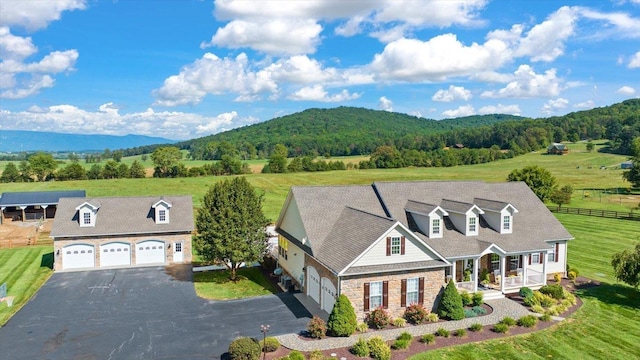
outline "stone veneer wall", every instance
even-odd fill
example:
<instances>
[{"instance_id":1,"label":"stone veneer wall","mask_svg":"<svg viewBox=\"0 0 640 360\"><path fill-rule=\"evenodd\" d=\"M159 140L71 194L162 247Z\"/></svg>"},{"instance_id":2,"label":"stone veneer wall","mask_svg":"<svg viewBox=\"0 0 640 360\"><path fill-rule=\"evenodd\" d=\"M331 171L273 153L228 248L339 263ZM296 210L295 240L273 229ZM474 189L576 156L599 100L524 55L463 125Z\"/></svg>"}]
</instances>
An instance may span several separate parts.
<instances>
[{"instance_id":1,"label":"stone veneer wall","mask_svg":"<svg viewBox=\"0 0 640 360\"><path fill-rule=\"evenodd\" d=\"M192 252L191 233L185 234L141 236L117 237L78 238L67 238L54 241L54 270L63 270L63 255L64 247L76 244L85 244L94 246L96 255L95 262L95 268L100 268L100 255L99 246L103 244L118 242L127 243L131 245L131 266L136 265L136 251L135 244L149 240L157 240L164 241L165 245L165 263L169 264L173 263L173 250L174 243L182 241L183 263L190 263L192 260ZM166 248L171 243L171 249ZM59 249L61 255L56 255Z\"/></svg>"},{"instance_id":2,"label":"stone veneer wall","mask_svg":"<svg viewBox=\"0 0 640 360\"><path fill-rule=\"evenodd\" d=\"M383 281L388 281L388 306L387 311L393 318L402 317L406 308L401 307L401 280L416 277L424 277L424 307L428 310L435 312L439 295L445 283L444 268L438 269L427 269L420 271L407 271L390 273L382 275L372 276L358 276L342 277L341 282L340 293L346 295L350 300L354 308L359 322L364 321L365 314L364 309L364 283L368 282Z\"/></svg>"}]
</instances>

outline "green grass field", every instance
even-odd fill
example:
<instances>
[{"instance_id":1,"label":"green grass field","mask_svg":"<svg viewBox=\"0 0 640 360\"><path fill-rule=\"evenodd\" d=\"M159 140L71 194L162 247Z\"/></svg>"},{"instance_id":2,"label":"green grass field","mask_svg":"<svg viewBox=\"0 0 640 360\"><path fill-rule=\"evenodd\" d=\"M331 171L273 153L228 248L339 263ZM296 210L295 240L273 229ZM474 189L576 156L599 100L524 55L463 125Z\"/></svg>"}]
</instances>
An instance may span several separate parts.
<instances>
[{"instance_id":1,"label":"green grass field","mask_svg":"<svg viewBox=\"0 0 640 360\"><path fill-rule=\"evenodd\" d=\"M30 246L21 248L9 249L0 250L0 284L7 282L8 292L8 296L14 296L13 306L8 308L6 302L0 303L0 326L4 325L9 319L16 312L30 299L52 274L53 260L53 250L51 246Z\"/></svg>"},{"instance_id":2,"label":"green grass field","mask_svg":"<svg viewBox=\"0 0 640 360\"><path fill-rule=\"evenodd\" d=\"M263 275L258 268L240 268L237 273L238 281L232 282L229 278L230 272L226 270L211 271L195 273L193 277L194 284L197 295L207 299L222 300L236 299L271 294L277 292L274 287Z\"/></svg>"}]
</instances>

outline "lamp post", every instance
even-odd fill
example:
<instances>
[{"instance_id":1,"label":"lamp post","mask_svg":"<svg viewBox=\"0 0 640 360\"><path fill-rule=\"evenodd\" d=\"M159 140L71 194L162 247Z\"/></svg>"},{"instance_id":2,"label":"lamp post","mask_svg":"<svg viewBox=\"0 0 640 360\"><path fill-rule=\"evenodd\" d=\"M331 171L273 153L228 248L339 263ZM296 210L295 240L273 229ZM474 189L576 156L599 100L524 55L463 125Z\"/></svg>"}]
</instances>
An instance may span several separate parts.
<instances>
[{"instance_id":1,"label":"lamp post","mask_svg":"<svg viewBox=\"0 0 640 360\"><path fill-rule=\"evenodd\" d=\"M266 358L266 335L269 331L270 329L270 325L261 325L261 331L263 334L263 342L262 346L263 356L263 360L267 359Z\"/></svg>"}]
</instances>

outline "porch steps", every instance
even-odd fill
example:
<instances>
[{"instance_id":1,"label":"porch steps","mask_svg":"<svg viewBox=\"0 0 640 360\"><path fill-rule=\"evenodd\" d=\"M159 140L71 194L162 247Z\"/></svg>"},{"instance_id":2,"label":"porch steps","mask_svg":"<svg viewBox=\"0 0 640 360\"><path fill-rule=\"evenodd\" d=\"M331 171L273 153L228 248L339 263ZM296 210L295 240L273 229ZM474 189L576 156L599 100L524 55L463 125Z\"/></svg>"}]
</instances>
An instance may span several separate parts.
<instances>
[{"instance_id":1,"label":"porch steps","mask_svg":"<svg viewBox=\"0 0 640 360\"><path fill-rule=\"evenodd\" d=\"M505 298L505 295L500 292L501 291L491 290L483 290L485 291L481 291L483 295L483 299L486 301L487 300L492 300Z\"/></svg>"}]
</instances>

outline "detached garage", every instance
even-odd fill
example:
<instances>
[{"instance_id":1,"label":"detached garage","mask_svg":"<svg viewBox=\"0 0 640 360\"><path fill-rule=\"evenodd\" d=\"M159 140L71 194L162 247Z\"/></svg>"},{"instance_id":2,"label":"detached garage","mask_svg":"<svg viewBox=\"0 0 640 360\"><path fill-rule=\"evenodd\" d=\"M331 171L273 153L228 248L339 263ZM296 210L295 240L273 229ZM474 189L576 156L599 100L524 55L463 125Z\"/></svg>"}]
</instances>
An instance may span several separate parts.
<instances>
[{"instance_id":1,"label":"detached garage","mask_svg":"<svg viewBox=\"0 0 640 360\"><path fill-rule=\"evenodd\" d=\"M191 196L165 196L159 197L60 198L50 236L54 239L54 270L70 270L157 265L187 262L191 262L191 235L194 229L193 210Z\"/></svg>"}]
</instances>

